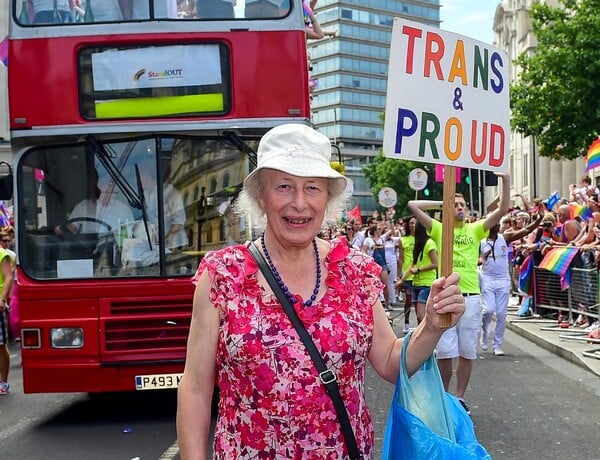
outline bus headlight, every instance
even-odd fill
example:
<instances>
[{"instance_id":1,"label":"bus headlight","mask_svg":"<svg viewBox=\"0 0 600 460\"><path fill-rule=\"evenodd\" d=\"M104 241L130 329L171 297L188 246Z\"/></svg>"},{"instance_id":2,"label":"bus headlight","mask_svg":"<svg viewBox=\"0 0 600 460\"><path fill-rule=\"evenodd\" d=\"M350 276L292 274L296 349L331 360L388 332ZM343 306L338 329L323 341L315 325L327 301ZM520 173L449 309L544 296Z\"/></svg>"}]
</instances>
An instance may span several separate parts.
<instances>
[{"instance_id":1,"label":"bus headlight","mask_svg":"<svg viewBox=\"0 0 600 460\"><path fill-rule=\"evenodd\" d=\"M50 328L51 347L60 349L71 348L82 348L84 343L84 338L83 329L78 327L65 327L61 328Z\"/></svg>"}]
</instances>

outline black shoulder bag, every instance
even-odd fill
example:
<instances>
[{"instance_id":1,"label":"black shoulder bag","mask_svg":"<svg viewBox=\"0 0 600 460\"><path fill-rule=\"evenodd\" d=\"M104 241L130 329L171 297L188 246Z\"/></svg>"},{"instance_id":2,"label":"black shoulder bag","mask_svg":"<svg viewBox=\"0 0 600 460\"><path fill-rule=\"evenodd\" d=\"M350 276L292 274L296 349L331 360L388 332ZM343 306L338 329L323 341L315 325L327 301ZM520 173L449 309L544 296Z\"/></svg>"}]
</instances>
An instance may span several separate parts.
<instances>
[{"instance_id":1,"label":"black shoulder bag","mask_svg":"<svg viewBox=\"0 0 600 460\"><path fill-rule=\"evenodd\" d=\"M249 246L250 252L257 263L263 275L283 307L285 312L294 326L300 338L306 347L319 373L319 377L333 402L350 457L352 460L362 458L357 446L356 440L351 426L346 408L340 394L335 373L330 369L328 369L321 355L317 349L310 335L291 304L283 292L279 284L276 280L263 255L252 242Z\"/></svg>"}]
</instances>

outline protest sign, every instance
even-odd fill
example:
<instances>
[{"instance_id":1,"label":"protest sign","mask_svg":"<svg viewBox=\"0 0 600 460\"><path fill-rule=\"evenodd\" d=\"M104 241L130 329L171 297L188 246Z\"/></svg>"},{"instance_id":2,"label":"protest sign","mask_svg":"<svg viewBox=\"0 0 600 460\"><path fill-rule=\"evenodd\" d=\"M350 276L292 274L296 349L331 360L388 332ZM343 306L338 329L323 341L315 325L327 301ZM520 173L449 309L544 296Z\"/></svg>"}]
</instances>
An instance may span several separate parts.
<instances>
[{"instance_id":1,"label":"protest sign","mask_svg":"<svg viewBox=\"0 0 600 460\"><path fill-rule=\"evenodd\" d=\"M383 151L385 157L503 172L508 171L510 131L509 116L509 89L508 72L509 62L505 52L488 44L467 37L401 18L395 18L393 26L389 65Z\"/></svg>"}]
</instances>

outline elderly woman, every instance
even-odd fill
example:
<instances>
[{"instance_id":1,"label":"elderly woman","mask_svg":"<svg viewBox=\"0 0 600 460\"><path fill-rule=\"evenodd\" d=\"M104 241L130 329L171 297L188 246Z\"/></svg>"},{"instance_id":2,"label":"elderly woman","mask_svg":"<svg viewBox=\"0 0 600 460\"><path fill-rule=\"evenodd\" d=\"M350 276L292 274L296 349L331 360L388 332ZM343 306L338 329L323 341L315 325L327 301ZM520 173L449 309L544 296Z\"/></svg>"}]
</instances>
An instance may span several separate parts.
<instances>
[{"instance_id":1,"label":"elderly woman","mask_svg":"<svg viewBox=\"0 0 600 460\"><path fill-rule=\"evenodd\" d=\"M248 248L254 243L265 258L329 367L334 371L362 458L373 458L374 430L365 395L365 367L368 360L379 375L394 384L399 372L402 341L393 332L378 296L383 286L379 279L380 267L367 255L348 247L340 238L327 242L316 237L328 217L339 208L347 180L330 166L330 143L327 137L304 125L289 124L275 127L263 137L258 147L258 166L245 180L239 206L263 224L263 233L256 241L207 253L193 279L196 284L185 371L178 390L177 432L182 460L207 458L211 415L211 403L215 380L220 390L219 410L214 433L213 458L304 458L339 459L349 455L333 404L304 345L279 302L269 287ZM432 353L443 331L439 327L439 314L450 313L453 326L464 310L464 301L457 284L460 277L454 275L434 281L426 309L425 318L417 328L408 346L406 365L409 374L413 374Z\"/></svg>"}]
</instances>

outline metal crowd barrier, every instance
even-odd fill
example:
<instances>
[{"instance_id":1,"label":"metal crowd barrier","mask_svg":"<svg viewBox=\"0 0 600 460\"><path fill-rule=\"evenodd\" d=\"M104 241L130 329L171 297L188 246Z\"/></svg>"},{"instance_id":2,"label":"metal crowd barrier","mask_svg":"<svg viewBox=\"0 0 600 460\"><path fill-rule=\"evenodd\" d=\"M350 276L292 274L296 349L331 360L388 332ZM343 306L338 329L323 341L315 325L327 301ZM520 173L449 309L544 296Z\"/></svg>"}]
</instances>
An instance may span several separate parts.
<instances>
[{"instance_id":1,"label":"metal crowd barrier","mask_svg":"<svg viewBox=\"0 0 600 460\"><path fill-rule=\"evenodd\" d=\"M599 271L595 268L588 269L580 268L571 268L571 276L570 283L567 289L562 290L559 276L547 270L535 266L534 271L534 294L533 309L535 313L543 318L556 318L560 316L572 325L578 316L582 315L588 318L589 323L599 320L600 293L599 288ZM587 332L583 329L576 331L569 329L567 334L560 335L561 339L583 341L593 343L600 343L600 341L587 338ZM595 348L583 352L584 356L600 359L600 348ZM551 329L561 332L567 332L558 326L544 329Z\"/></svg>"}]
</instances>

